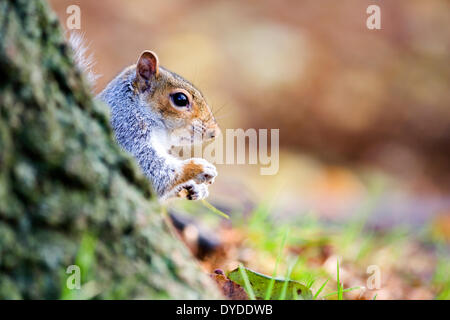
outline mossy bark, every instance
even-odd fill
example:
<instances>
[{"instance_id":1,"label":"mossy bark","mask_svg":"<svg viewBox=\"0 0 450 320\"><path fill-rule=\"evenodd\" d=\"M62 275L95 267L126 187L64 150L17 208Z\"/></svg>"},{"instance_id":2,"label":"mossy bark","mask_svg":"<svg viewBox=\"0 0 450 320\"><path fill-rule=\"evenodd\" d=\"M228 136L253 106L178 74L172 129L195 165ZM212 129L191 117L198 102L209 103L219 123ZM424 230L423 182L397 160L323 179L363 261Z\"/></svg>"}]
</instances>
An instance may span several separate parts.
<instances>
[{"instance_id":1,"label":"mossy bark","mask_svg":"<svg viewBox=\"0 0 450 320\"><path fill-rule=\"evenodd\" d=\"M90 90L79 71L75 68L70 51L65 42L57 18L43 1L6 1L0 1L0 299L23 298L27 299L90 298L180 298L221 298L220 293L207 275L202 272L185 247L172 235L151 195L148 181L142 175L132 159L120 149L114 140L109 123L107 106L93 100ZM66 268L71 265L78 265L81 269L81 289L68 290Z\"/></svg>"}]
</instances>

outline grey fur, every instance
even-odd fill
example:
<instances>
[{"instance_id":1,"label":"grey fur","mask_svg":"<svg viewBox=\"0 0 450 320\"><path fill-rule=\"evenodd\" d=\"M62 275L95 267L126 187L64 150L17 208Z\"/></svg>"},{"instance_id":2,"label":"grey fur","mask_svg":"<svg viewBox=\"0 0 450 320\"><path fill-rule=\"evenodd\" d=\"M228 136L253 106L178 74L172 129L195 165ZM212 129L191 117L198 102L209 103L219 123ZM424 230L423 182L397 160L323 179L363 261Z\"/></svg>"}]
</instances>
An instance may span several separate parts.
<instances>
[{"instance_id":1,"label":"grey fur","mask_svg":"<svg viewBox=\"0 0 450 320\"><path fill-rule=\"evenodd\" d=\"M152 183L154 189L160 198L168 192L174 181L177 169L177 164L173 161L168 161L167 157L160 155L152 144L151 140L156 132L166 132L165 126L162 120L152 111L139 94L134 94L133 82L135 78L134 68L127 68L113 80L109 83L105 89L99 94L98 98L110 106L111 112L111 124L114 130L117 141L122 147L136 158L142 170Z\"/></svg>"},{"instance_id":2,"label":"grey fur","mask_svg":"<svg viewBox=\"0 0 450 320\"><path fill-rule=\"evenodd\" d=\"M154 190L160 199L164 200L171 197L178 197L183 188L187 193L187 198L191 200L205 199L208 195L207 184L211 184L217 175L217 171L215 167L203 159L193 158L188 160L202 165L204 171L194 178L181 184L175 185L175 181L184 164L183 160L175 158L168 153L168 130L160 114L155 113L147 101L151 101L148 97L152 92L154 88L150 87L145 93L137 93L133 86L136 76L136 66L130 66L122 71L119 75L110 82L97 98L109 105L111 112L111 123L117 140L121 147L135 157L144 174L148 177ZM81 34L72 32L69 36L69 43L73 50L76 64L86 76L91 86L95 85L96 76L92 71L92 56L86 56L87 49L84 45L84 40ZM159 67L160 72L165 72L178 81L193 88L203 98L201 92L186 80L180 76L162 67ZM155 141L159 139L164 141Z\"/></svg>"},{"instance_id":3,"label":"grey fur","mask_svg":"<svg viewBox=\"0 0 450 320\"><path fill-rule=\"evenodd\" d=\"M100 75L94 73L93 68L95 64L92 54L87 54L88 48L89 50L89 45L86 45L84 35L76 31L72 31L65 36L68 38L68 42L74 53L74 58L76 65L86 77L86 78L91 86L94 87L96 82Z\"/></svg>"}]
</instances>

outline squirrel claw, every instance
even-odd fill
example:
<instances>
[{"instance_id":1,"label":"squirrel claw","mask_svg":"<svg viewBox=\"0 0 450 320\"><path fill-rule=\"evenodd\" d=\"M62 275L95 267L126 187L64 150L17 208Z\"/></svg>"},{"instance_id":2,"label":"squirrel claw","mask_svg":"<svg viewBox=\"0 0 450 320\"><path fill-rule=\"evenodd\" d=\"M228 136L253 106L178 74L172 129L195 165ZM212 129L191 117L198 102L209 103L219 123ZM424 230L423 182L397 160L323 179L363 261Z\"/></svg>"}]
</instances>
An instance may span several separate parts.
<instances>
[{"instance_id":1,"label":"squirrel claw","mask_svg":"<svg viewBox=\"0 0 450 320\"><path fill-rule=\"evenodd\" d=\"M201 200L207 198L209 194L207 186L204 184L199 184L197 183L193 180L189 180L189 181L185 183L180 186L181 190L178 193L178 197L184 197L189 200Z\"/></svg>"}]
</instances>

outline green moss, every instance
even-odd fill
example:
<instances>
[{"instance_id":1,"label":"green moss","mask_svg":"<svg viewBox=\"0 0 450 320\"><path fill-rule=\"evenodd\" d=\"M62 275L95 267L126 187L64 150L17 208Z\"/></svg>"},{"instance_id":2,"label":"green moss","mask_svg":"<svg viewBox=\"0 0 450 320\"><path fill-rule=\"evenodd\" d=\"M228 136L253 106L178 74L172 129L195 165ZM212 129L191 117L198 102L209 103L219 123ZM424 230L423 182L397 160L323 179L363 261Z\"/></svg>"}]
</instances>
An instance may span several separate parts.
<instances>
[{"instance_id":1,"label":"green moss","mask_svg":"<svg viewBox=\"0 0 450 320\"><path fill-rule=\"evenodd\" d=\"M212 298L220 296L214 285L195 263L185 247L172 237L159 213L158 205L151 199L151 190L148 182L138 169L134 161L121 150L115 142L109 123L107 106L93 100L86 83L73 64L70 50L66 46L56 18L43 1L20 1L0 3L0 141L0 299L94 298ZM68 292L65 284L68 276L65 272L67 266L82 261L82 290ZM95 235L96 240L91 253L79 261L82 240L85 234Z\"/></svg>"}]
</instances>

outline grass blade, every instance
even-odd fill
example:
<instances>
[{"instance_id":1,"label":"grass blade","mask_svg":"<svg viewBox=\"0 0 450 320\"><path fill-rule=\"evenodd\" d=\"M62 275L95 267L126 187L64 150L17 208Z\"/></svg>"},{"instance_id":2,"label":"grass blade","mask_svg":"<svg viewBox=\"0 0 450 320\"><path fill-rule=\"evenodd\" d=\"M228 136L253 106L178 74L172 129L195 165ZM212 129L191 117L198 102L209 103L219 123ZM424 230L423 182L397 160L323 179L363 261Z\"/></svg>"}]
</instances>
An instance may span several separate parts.
<instances>
[{"instance_id":1,"label":"grass blade","mask_svg":"<svg viewBox=\"0 0 450 320\"><path fill-rule=\"evenodd\" d=\"M286 241L289 231L289 229L286 229L283 235L283 236L276 262L273 274L266 291L265 300L269 300L271 297L272 292L275 281L276 273L277 275L277 270L281 257Z\"/></svg>"},{"instance_id":2,"label":"grass blade","mask_svg":"<svg viewBox=\"0 0 450 320\"><path fill-rule=\"evenodd\" d=\"M311 279L307 284L307 288L310 289L315 282L315 279Z\"/></svg>"},{"instance_id":3,"label":"grass blade","mask_svg":"<svg viewBox=\"0 0 450 320\"><path fill-rule=\"evenodd\" d=\"M327 283L328 283L329 279L327 279L318 290L315 295L314 294L313 300L317 300L316 299L323 290Z\"/></svg>"},{"instance_id":4,"label":"grass blade","mask_svg":"<svg viewBox=\"0 0 450 320\"><path fill-rule=\"evenodd\" d=\"M354 287L345 289L341 289L341 296L342 294L342 293L349 292L355 290L360 289L359 285L358 287ZM337 291L330 293L322 297L324 297L324 298L332 296L338 294L338 291Z\"/></svg>"},{"instance_id":5,"label":"grass blade","mask_svg":"<svg viewBox=\"0 0 450 320\"><path fill-rule=\"evenodd\" d=\"M279 300L285 300L288 284L289 283L291 274L295 265L297 264L298 260L298 255L296 259L290 266L287 271L284 284L283 285L282 290L280 294Z\"/></svg>"},{"instance_id":6,"label":"grass blade","mask_svg":"<svg viewBox=\"0 0 450 320\"><path fill-rule=\"evenodd\" d=\"M339 259L337 259L337 286L338 300L343 300L343 294L342 289L343 289L341 284L340 281Z\"/></svg>"},{"instance_id":7,"label":"grass blade","mask_svg":"<svg viewBox=\"0 0 450 320\"><path fill-rule=\"evenodd\" d=\"M205 207L206 207L213 212L218 215L223 217L227 219L230 219L229 215L219 210L212 205L210 203L203 199L204 200L201 200Z\"/></svg>"},{"instance_id":8,"label":"grass blade","mask_svg":"<svg viewBox=\"0 0 450 320\"><path fill-rule=\"evenodd\" d=\"M239 264L239 270L242 278L243 278L245 286L246 291L249 296L250 299L252 300L256 300L256 298L252 287L248 278L247 274L242 265L243 264Z\"/></svg>"}]
</instances>

